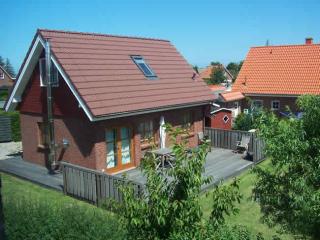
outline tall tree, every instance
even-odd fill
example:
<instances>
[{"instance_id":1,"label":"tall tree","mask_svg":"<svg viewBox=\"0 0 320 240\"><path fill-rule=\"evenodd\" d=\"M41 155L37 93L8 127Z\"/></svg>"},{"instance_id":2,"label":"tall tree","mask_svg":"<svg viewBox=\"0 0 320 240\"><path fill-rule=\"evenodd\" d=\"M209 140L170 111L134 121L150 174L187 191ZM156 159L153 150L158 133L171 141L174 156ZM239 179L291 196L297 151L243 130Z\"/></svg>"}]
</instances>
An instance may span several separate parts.
<instances>
[{"instance_id":1,"label":"tall tree","mask_svg":"<svg viewBox=\"0 0 320 240\"><path fill-rule=\"evenodd\" d=\"M0 56L0 66L4 67L4 64L5 66L4 60L2 56Z\"/></svg>"},{"instance_id":2,"label":"tall tree","mask_svg":"<svg viewBox=\"0 0 320 240\"><path fill-rule=\"evenodd\" d=\"M244 61L240 61L239 63L234 62L230 62L227 66L226 68L227 68L229 72L233 75L233 82L237 77L237 76L242 66L243 62Z\"/></svg>"},{"instance_id":3,"label":"tall tree","mask_svg":"<svg viewBox=\"0 0 320 240\"><path fill-rule=\"evenodd\" d=\"M220 68L213 68L212 70L212 74L211 72L210 79L206 82L209 84L218 84L222 83L226 80L225 73L224 69L222 67Z\"/></svg>"},{"instance_id":4,"label":"tall tree","mask_svg":"<svg viewBox=\"0 0 320 240\"><path fill-rule=\"evenodd\" d=\"M217 65L221 65L222 64L218 61L212 61L210 64L213 66Z\"/></svg>"},{"instance_id":5,"label":"tall tree","mask_svg":"<svg viewBox=\"0 0 320 240\"><path fill-rule=\"evenodd\" d=\"M9 76L15 77L15 71L11 63L8 58L7 58L4 65L5 70L11 75Z\"/></svg>"},{"instance_id":6,"label":"tall tree","mask_svg":"<svg viewBox=\"0 0 320 240\"><path fill-rule=\"evenodd\" d=\"M196 65L195 66L194 64L193 69L196 73L199 73L199 67Z\"/></svg>"},{"instance_id":7,"label":"tall tree","mask_svg":"<svg viewBox=\"0 0 320 240\"><path fill-rule=\"evenodd\" d=\"M271 167L266 169L256 168L257 179L254 190L254 194L258 199L265 217L271 224L280 223L284 228L293 232L307 235L311 235L315 239L320 239L320 136L320 96L310 96L306 95L298 98L298 105L303 113L302 119L278 119L274 114L261 114L259 130L266 144L266 154L271 160Z\"/></svg>"}]
</instances>

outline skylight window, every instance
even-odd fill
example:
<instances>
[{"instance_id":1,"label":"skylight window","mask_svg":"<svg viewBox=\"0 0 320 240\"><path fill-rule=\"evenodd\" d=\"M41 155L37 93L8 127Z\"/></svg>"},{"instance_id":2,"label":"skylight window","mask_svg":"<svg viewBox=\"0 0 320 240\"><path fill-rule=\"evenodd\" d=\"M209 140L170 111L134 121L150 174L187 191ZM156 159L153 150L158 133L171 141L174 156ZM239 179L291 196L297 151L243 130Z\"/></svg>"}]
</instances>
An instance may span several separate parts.
<instances>
[{"instance_id":1,"label":"skylight window","mask_svg":"<svg viewBox=\"0 0 320 240\"><path fill-rule=\"evenodd\" d=\"M132 58L135 63L147 78L154 79L157 77L156 75L150 67L141 56L132 56Z\"/></svg>"}]
</instances>

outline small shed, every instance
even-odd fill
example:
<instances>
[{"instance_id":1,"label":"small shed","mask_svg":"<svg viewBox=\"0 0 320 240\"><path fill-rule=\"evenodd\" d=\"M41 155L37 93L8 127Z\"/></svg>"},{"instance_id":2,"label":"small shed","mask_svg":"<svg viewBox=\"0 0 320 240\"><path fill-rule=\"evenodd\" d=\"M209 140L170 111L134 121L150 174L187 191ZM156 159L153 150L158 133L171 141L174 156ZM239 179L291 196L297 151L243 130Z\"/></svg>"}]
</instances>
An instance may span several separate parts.
<instances>
[{"instance_id":1,"label":"small shed","mask_svg":"<svg viewBox=\"0 0 320 240\"><path fill-rule=\"evenodd\" d=\"M232 109L224 108L220 108L211 112L210 111L210 116L207 117L206 124L207 127L223 129L230 130L232 129Z\"/></svg>"}]
</instances>

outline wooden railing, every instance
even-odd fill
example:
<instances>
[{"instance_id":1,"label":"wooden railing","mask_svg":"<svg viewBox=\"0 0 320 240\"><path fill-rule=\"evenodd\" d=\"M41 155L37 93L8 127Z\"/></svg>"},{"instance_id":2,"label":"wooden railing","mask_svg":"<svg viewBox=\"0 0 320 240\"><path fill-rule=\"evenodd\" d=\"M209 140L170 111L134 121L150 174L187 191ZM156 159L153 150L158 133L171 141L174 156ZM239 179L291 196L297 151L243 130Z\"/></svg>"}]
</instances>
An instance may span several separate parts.
<instances>
[{"instance_id":1,"label":"wooden railing","mask_svg":"<svg viewBox=\"0 0 320 240\"><path fill-rule=\"evenodd\" d=\"M86 168L76 165L65 162L61 162L61 164L63 175L63 185L64 193L71 196L81 199L85 200L98 205L106 199L113 199L119 202L123 201L122 200L122 195L119 189L119 185L125 181L124 179L116 176L106 174L102 172ZM140 196L143 190L143 185L130 181L133 185L136 196Z\"/></svg>"},{"instance_id":2,"label":"wooden railing","mask_svg":"<svg viewBox=\"0 0 320 240\"><path fill-rule=\"evenodd\" d=\"M205 128L205 135L208 136L211 141L211 143L212 147L223 148L234 150L236 149L236 147L237 141L241 141L242 135L246 135L250 136L250 141L248 146L248 150L253 156L253 161L256 163L261 161L265 158L264 151L264 143L262 139L258 138L256 134L245 131L232 130L228 130L212 128Z\"/></svg>"}]
</instances>

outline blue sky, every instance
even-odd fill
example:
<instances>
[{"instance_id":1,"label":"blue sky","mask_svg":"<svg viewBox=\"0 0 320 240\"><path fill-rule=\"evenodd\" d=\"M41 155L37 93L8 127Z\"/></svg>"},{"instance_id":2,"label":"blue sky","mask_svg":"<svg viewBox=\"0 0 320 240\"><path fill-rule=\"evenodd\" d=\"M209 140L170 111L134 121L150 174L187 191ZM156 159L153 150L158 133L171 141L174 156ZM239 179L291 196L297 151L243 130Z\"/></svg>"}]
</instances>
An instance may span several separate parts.
<instances>
[{"instance_id":1,"label":"blue sky","mask_svg":"<svg viewBox=\"0 0 320 240\"><path fill-rule=\"evenodd\" d=\"M161 1L151 0L90 0L86 1L80 0L53 0L43 0L39 1L29 0L0 0L1 11L6 17L1 20L1 33L0 55L9 58L17 71L26 53L37 28L41 28L105 33L121 35L153 37L171 40L190 63L199 66L206 66L212 61L220 61L225 64L231 61L238 61L244 59L248 50L252 46L265 45L267 38L272 45L287 44L302 44L305 37L313 37L315 42L320 43L320 0L266 0L262 1L236 0L223 1L207 0L191 1L165 0Z\"/></svg>"}]
</instances>

